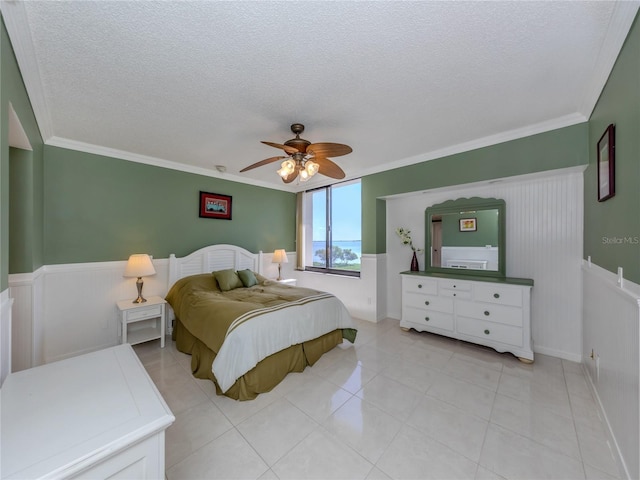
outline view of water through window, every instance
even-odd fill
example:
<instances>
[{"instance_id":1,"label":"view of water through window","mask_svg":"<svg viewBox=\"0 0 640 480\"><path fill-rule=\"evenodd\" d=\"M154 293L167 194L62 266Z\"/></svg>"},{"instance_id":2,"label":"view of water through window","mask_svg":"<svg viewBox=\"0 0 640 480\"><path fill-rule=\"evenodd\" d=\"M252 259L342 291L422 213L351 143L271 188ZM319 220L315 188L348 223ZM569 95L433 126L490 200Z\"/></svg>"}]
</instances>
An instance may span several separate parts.
<instances>
[{"instance_id":1,"label":"view of water through window","mask_svg":"<svg viewBox=\"0 0 640 480\"><path fill-rule=\"evenodd\" d=\"M314 267L338 270L360 271L362 249L361 242L361 190L360 181L341 185L336 185L315 191L312 196L313 208L313 215L312 220L313 226L312 259ZM331 212L328 219L331 228L327 230L327 211Z\"/></svg>"}]
</instances>

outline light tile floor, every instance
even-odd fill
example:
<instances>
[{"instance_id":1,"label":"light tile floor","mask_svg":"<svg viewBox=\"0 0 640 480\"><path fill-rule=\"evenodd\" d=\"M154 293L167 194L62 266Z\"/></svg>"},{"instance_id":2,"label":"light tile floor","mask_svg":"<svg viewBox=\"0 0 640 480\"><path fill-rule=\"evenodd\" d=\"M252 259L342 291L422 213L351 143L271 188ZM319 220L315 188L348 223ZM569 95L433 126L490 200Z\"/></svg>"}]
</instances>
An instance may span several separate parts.
<instances>
[{"instance_id":1,"label":"light tile floor","mask_svg":"<svg viewBox=\"0 0 640 480\"><path fill-rule=\"evenodd\" d=\"M581 365L538 354L533 365L525 365L511 355L431 334L401 331L397 321L388 319L377 324L356 320L359 331L355 345L346 342L323 356L314 367L290 375L271 392L244 403L216 395L212 382L193 378L190 372L190 356L178 352L173 341L161 350L158 341L138 345L134 348L177 419L166 433L166 477L170 479L430 479L460 478L469 479L619 479L619 472Z\"/></svg>"}]
</instances>

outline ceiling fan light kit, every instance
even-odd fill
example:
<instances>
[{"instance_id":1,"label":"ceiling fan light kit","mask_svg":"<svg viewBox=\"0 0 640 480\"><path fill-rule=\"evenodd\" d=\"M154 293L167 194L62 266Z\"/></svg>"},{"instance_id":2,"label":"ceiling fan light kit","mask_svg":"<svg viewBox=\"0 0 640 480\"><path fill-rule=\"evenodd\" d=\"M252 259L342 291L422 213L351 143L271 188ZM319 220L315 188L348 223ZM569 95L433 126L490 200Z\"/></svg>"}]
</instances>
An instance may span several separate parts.
<instances>
[{"instance_id":1,"label":"ceiling fan light kit","mask_svg":"<svg viewBox=\"0 0 640 480\"><path fill-rule=\"evenodd\" d=\"M303 183L318 173L337 179L341 179L345 177L344 171L328 157L345 155L352 152L351 146L334 143L317 143L313 144L307 140L300 138L300 134L304 131L304 125L297 123L291 124L291 131L297 136L281 144L265 141L261 143L284 150L288 154L289 158L281 156L268 158L244 168L239 172L243 172L284 159L277 172L285 183L290 183L298 177Z\"/></svg>"},{"instance_id":2,"label":"ceiling fan light kit","mask_svg":"<svg viewBox=\"0 0 640 480\"><path fill-rule=\"evenodd\" d=\"M282 178L286 180L289 175L294 172L296 166L294 161L289 159L282 162L281 167L277 172Z\"/></svg>"}]
</instances>

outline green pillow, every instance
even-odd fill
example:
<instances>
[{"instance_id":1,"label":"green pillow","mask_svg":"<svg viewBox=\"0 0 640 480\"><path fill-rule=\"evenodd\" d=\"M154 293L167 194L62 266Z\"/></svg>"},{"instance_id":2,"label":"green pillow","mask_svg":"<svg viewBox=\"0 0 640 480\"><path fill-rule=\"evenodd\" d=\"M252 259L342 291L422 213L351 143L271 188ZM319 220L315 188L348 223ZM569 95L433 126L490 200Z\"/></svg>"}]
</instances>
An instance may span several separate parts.
<instances>
[{"instance_id":1,"label":"green pillow","mask_svg":"<svg viewBox=\"0 0 640 480\"><path fill-rule=\"evenodd\" d=\"M222 270L213 272L213 274L218 283L220 290L225 291L232 290L236 288L243 287L243 284L236 272L236 271L232 269Z\"/></svg>"},{"instance_id":2,"label":"green pillow","mask_svg":"<svg viewBox=\"0 0 640 480\"><path fill-rule=\"evenodd\" d=\"M245 288L246 287L250 287L258 284L257 278L256 277L252 271L248 269L245 270L237 271L237 273Z\"/></svg>"}]
</instances>

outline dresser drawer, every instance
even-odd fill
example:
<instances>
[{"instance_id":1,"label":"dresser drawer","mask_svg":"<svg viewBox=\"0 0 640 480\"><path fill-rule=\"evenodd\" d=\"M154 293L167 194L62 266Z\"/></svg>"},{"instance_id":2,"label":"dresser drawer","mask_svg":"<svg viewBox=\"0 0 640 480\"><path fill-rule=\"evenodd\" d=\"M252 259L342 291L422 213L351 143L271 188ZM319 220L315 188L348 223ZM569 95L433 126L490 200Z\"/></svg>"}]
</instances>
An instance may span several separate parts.
<instances>
[{"instance_id":1,"label":"dresser drawer","mask_svg":"<svg viewBox=\"0 0 640 480\"><path fill-rule=\"evenodd\" d=\"M438 281L441 294L443 290L467 291L471 292L471 283L463 281L442 279Z\"/></svg>"},{"instance_id":2,"label":"dresser drawer","mask_svg":"<svg viewBox=\"0 0 640 480\"><path fill-rule=\"evenodd\" d=\"M437 293L437 281L430 279L422 277L411 277L403 275L402 279L403 289L404 292L408 292L429 294L436 295Z\"/></svg>"},{"instance_id":3,"label":"dresser drawer","mask_svg":"<svg viewBox=\"0 0 640 480\"><path fill-rule=\"evenodd\" d=\"M523 303L522 297L523 297L521 288L508 287L506 286L491 284L479 284L479 283L474 286L474 298L476 301L521 307Z\"/></svg>"},{"instance_id":4,"label":"dresser drawer","mask_svg":"<svg viewBox=\"0 0 640 480\"><path fill-rule=\"evenodd\" d=\"M409 307L434 310L446 313L453 313L453 299L429 295L424 295L409 293L403 296L403 305Z\"/></svg>"},{"instance_id":5,"label":"dresser drawer","mask_svg":"<svg viewBox=\"0 0 640 480\"><path fill-rule=\"evenodd\" d=\"M471 291L460 291L444 289L440 289L439 293L441 297L444 297L460 299L471 299L472 295Z\"/></svg>"},{"instance_id":6,"label":"dresser drawer","mask_svg":"<svg viewBox=\"0 0 640 480\"><path fill-rule=\"evenodd\" d=\"M461 301L456 304L456 314L472 318L505 324L519 327L523 327L523 313L521 308L500 305L484 304L467 301Z\"/></svg>"},{"instance_id":7,"label":"dresser drawer","mask_svg":"<svg viewBox=\"0 0 640 480\"><path fill-rule=\"evenodd\" d=\"M145 308L143 307L136 308L135 310L128 312L127 316L127 320L131 321L143 318L152 318L156 316L161 316L162 312L162 305L153 305Z\"/></svg>"},{"instance_id":8,"label":"dresser drawer","mask_svg":"<svg viewBox=\"0 0 640 480\"><path fill-rule=\"evenodd\" d=\"M522 328L464 317L459 315L456 319L457 329L459 333L468 335L482 339L485 341L493 341L502 343L517 347L523 347L523 332Z\"/></svg>"},{"instance_id":9,"label":"dresser drawer","mask_svg":"<svg viewBox=\"0 0 640 480\"><path fill-rule=\"evenodd\" d=\"M453 314L440 312L431 310L426 310L408 307L404 309L403 316L403 320L416 324L422 325L426 327L432 327L452 331L454 323L453 318Z\"/></svg>"}]
</instances>

